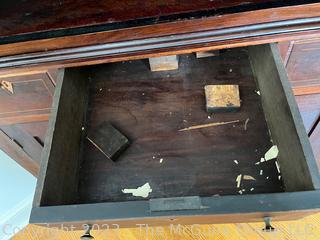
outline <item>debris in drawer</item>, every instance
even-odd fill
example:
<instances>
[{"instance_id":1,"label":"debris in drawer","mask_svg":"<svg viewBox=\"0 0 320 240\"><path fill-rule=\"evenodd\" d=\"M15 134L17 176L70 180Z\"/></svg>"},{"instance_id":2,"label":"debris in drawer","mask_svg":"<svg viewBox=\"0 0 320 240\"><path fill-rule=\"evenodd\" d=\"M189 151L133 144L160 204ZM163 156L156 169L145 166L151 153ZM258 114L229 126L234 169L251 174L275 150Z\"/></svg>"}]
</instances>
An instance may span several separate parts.
<instances>
[{"instance_id":1,"label":"debris in drawer","mask_svg":"<svg viewBox=\"0 0 320 240\"><path fill-rule=\"evenodd\" d=\"M133 196L147 198L152 191L152 190L149 183L148 182L146 183L142 186L137 188L138 189L123 189L122 192L125 193L129 194L130 192Z\"/></svg>"},{"instance_id":2,"label":"debris in drawer","mask_svg":"<svg viewBox=\"0 0 320 240\"><path fill-rule=\"evenodd\" d=\"M271 160L277 158L279 151L277 146L275 145L274 145L266 152L264 157L265 161Z\"/></svg>"},{"instance_id":3,"label":"debris in drawer","mask_svg":"<svg viewBox=\"0 0 320 240\"><path fill-rule=\"evenodd\" d=\"M255 178L249 175L244 175L243 178L245 180L257 180Z\"/></svg>"},{"instance_id":4,"label":"debris in drawer","mask_svg":"<svg viewBox=\"0 0 320 240\"><path fill-rule=\"evenodd\" d=\"M211 113L218 112L231 112L238 111L240 108L240 101L239 86L237 85L206 85L205 88L206 106L207 112Z\"/></svg>"},{"instance_id":5,"label":"debris in drawer","mask_svg":"<svg viewBox=\"0 0 320 240\"><path fill-rule=\"evenodd\" d=\"M215 126L219 126L228 124L240 122L240 120L233 120L235 121L222 122L218 122L206 124L197 125L181 129L178 131L185 131L197 129L206 128Z\"/></svg>"},{"instance_id":6,"label":"debris in drawer","mask_svg":"<svg viewBox=\"0 0 320 240\"><path fill-rule=\"evenodd\" d=\"M237 188L240 188L241 184L242 174L239 174L236 179L237 184Z\"/></svg>"},{"instance_id":7,"label":"debris in drawer","mask_svg":"<svg viewBox=\"0 0 320 240\"><path fill-rule=\"evenodd\" d=\"M107 122L103 122L99 127L92 132L88 134L87 139L101 152L108 158L114 161L128 146L129 145L129 141L127 137L125 136L117 129L114 126Z\"/></svg>"}]
</instances>

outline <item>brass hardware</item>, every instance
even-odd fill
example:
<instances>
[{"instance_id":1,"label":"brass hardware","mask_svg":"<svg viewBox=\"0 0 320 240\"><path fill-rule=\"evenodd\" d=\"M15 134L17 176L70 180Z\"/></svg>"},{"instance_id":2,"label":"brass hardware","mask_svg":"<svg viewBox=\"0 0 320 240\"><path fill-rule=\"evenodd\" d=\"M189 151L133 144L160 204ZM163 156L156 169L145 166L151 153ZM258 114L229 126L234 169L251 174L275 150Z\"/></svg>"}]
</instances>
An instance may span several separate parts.
<instances>
[{"instance_id":1,"label":"brass hardware","mask_svg":"<svg viewBox=\"0 0 320 240\"><path fill-rule=\"evenodd\" d=\"M10 94L14 94L13 85L11 82L6 81L2 80L1 82L0 80L0 87L4 90L10 93Z\"/></svg>"}]
</instances>

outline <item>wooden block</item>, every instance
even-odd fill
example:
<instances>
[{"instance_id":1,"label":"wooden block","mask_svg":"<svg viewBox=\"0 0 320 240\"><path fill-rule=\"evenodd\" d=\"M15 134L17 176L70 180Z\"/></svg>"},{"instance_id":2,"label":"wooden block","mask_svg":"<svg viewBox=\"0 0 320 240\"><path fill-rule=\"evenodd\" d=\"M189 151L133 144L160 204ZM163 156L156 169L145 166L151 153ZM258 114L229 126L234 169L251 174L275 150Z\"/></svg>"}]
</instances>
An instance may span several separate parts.
<instances>
[{"instance_id":1,"label":"wooden block","mask_svg":"<svg viewBox=\"0 0 320 240\"><path fill-rule=\"evenodd\" d=\"M178 69L178 56L176 55L172 55L174 56L166 56L153 58L149 58L150 67L151 71L165 71Z\"/></svg>"},{"instance_id":2,"label":"wooden block","mask_svg":"<svg viewBox=\"0 0 320 240\"><path fill-rule=\"evenodd\" d=\"M104 122L93 132L87 136L87 139L100 151L107 157L113 160L113 161L128 147L129 143L129 141L126 136L125 136L118 130L108 122Z\"/></svg>"},{"instance_id":3,"label":"wooden block","mask_svg":"<svg viewBox=\"0 0 320 240\"><path fill-rule=\"evenodd\" d=\"M205 85L206 106L207 112L211 113L216 112L231 112L239 110L240 106L239 87L238 85L207 85L206 87Z\"/></svg>"},{"instance_id":4,"label":"wooden block","mask_svg":"<svg viewBox=\"0 0 320 240\"><path fill-rule=\"evenodd\" d=\"M220 53L219 50L217 50L213 51L199 52L196 52L196 57L199 58L205 58L210 57L219 56Z\"/></svg>"}]
</instances>

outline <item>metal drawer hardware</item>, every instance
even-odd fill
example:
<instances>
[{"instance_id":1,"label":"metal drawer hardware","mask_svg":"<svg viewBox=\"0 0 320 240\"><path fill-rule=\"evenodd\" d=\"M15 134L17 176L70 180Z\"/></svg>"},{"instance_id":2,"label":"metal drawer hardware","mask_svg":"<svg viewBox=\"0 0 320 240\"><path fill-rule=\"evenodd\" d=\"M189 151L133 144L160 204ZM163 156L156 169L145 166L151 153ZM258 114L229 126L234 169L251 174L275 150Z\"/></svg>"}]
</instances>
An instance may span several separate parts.
<instances>
[{"instance_id":1,"label":"metal drawer hardware","mask_svg":"<svg viewBox=\"0 0 320 240\"><path fill-rule=\"evenodd\" d=\"M86 229L84 235L83 234L80 238L81 240L85 240L94 239L94 238L90 233L92 226L90 225L86 225Z\"/></svg>"},{"instance_id":2,"label":"metal drawer hardware","mask_svg":"<svg viewBox=\"0 0 320 240\"><path fill-rule=\"evenodd\" d=\"M1 82L0 80L0 87L7 92L11 94L14 94L13 88L13 84L10 82L2 80Z\"/></svg>"},{"instance_id":3,"label":"metal drawer hardware","mask_svg":"<svg viewBox=\"0 0 320 240\"><path fill-rule=\"evenodd\" d=\"M266 232L272 232L276 230L274 229L276 228L272 227L271 222L271 218L269 217L264 217L265 228L261 229Z\"/></svg>"}]
</instances>

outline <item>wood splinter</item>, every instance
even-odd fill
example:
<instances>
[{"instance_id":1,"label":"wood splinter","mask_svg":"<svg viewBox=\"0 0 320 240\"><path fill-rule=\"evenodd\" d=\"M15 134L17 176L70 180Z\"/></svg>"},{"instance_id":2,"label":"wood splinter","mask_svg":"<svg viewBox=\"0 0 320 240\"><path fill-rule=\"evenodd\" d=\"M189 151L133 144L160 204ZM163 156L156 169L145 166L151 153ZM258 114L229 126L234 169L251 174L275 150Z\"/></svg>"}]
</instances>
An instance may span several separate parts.
<instances>
[{"instance_id":1,"label":"wood splinter","mask_svg":"<svg viewBox=\"0 0 320 240\"><path fill-rule=\"evenodd\" d=\"M228 125L226 124L236 123L240 121L241 120L233 120L235 121L221 122L211 123L207 124L197 125L189 127L182 129L178 130L181 131L185 131L197 129L206 128L215 126Z\"/></svg>"}]
</instances>

